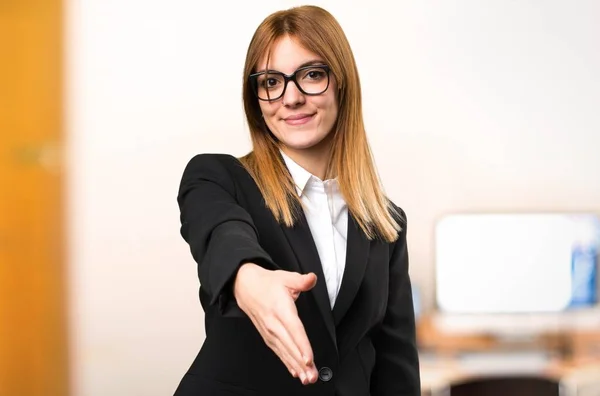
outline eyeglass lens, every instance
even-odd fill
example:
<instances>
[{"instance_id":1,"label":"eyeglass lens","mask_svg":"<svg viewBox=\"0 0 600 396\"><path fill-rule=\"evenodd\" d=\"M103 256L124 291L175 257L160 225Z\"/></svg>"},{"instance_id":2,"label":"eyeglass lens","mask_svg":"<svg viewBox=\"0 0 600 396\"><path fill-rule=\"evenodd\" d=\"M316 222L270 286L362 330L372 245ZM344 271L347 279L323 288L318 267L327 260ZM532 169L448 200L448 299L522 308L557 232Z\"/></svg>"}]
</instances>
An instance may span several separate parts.
<instances>
[{"instance_id":1,"label":"eyeglass lens","mask_svg":"<svg viewBox=\"0 0 600 396\"><path fill-rule=\"evenodd\" d=\"M326 68L316 67L310 67L297 70L293 78L296 81L301 91L306 94L311 95L315 95L323 93L328 88L328 74ZM263 100L275 100L282 96L286 87L285 77L283 73L275 72L268 72L257 76L256 87L258 97Z\"/></svg>"}]
</instances>

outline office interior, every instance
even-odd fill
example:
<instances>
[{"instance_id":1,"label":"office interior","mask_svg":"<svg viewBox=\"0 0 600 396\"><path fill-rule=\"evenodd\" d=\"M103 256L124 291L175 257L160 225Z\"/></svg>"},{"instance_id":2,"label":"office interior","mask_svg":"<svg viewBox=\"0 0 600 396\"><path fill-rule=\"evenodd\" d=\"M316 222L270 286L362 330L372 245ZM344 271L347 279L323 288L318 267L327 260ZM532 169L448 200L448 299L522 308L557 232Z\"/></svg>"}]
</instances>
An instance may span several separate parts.
<instances>
[{"instance_id":1,"label":"office interior","mask_svg":"<svg viewBox=\"0 0 600 396\"><path fill-rule=\"evenodd\" d=\"M365 123L378 170L388 196L407 212L410 264L421 366L423 395L521 395L600 396L600 281L598 258L600 247L600 51L600 3L592 0L506 1L372 1L314 0L337 17L351 42L361 77ZM241 76L246 47L257 24L272 11L301 4L291 0L244 2L57 0L6 1L0 4L0 395L118 396L171 394L201 345L205 334L195 263L179 233L179 214L175 199L181 173L188 160L199 152L224 152L239 156L251 149L241 103Z\"/></svg>"}]
</instances>

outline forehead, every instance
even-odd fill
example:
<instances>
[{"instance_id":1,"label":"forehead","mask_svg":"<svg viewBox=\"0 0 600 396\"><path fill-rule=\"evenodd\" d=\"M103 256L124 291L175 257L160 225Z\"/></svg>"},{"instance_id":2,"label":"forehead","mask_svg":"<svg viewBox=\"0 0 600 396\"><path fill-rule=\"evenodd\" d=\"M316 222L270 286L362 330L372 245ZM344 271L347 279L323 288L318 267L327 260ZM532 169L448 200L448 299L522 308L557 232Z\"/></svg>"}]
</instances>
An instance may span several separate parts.
<instances>
[{"instance_id":1,"label":"forehead","mask_svg":"<svg viewBox=\"0 0 600 396\"><path fill-rule=\"evenodd\" d=\"M293 73L296 69L309 62L316 61L323 61L322 57L307 49L301 45L291 37L286 35L274 42L270 52L270 58L267 60L267 53L262 57L258 64L257 71L262 71L267 70L267 65L269 70L276 70L288 74Z\"/></svg>"}]
</instances>

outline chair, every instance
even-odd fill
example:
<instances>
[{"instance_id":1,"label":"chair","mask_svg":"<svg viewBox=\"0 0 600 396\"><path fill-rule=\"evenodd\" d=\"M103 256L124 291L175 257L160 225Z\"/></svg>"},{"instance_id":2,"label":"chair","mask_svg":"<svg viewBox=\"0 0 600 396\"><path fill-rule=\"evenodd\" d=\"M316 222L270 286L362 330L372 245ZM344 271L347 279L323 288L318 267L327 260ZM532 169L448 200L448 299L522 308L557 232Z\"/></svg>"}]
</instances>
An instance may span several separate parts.
<instances>
[{"instance_id":1,"label":"chair","mask_svg":"<svg viewBox=\"0 0 600 396\"><path fill-rule=\"evenodd\" d=\"M561 396L560 387L559 383L553 380L541 377L523 376L511 376L509 377L481 377L457 383L451 385L450 390L450 396L552 396Z\"/></svg>"}]
</instances>

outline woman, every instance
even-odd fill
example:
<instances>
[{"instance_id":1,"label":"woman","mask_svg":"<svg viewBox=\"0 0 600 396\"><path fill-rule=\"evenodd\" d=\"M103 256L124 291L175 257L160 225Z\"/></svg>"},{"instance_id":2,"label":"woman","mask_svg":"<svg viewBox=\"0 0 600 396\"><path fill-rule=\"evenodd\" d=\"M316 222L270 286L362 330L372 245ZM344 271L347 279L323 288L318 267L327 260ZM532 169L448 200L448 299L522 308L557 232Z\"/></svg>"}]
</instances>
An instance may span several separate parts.
<instances>
[{"instance_id":1,"label":"woman","mask_svg":"<svg viewBox=\"0 0 600 396\"><path fill-rule=\"evenodd\" d=\"M327 10L309 5L271 14L258 28L249 46L244 70L243 99L254 151L239 160L227 155L200 155L193 158L184 171L178 197L181 213L181 232L198 264L201 302L206 316L206 339L197 357L179 385L175 395L338 395L343 396L420 395L420 382L408 264L404 213L384 196L375 171L363 125L359 79L351 49L340 26Z\"/></svg>"}]
</instances>

